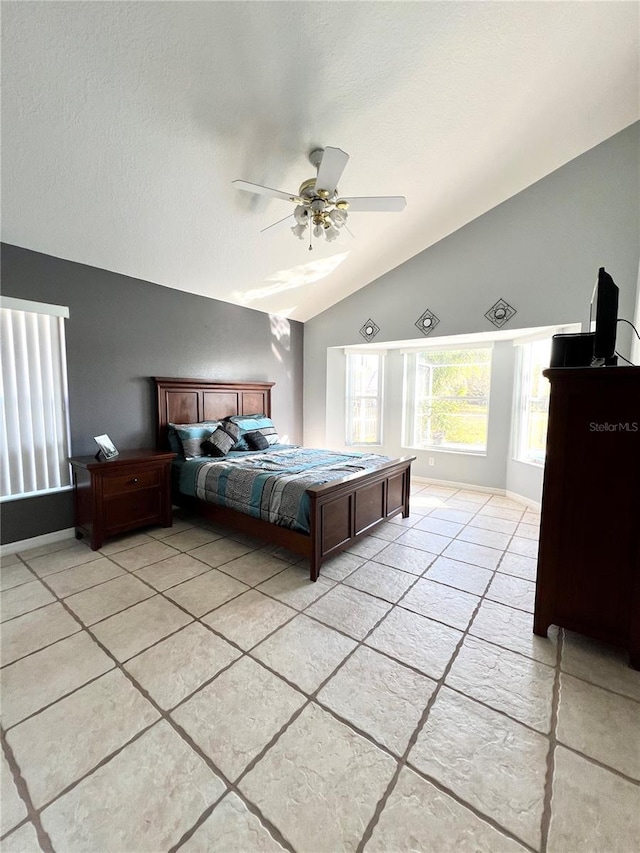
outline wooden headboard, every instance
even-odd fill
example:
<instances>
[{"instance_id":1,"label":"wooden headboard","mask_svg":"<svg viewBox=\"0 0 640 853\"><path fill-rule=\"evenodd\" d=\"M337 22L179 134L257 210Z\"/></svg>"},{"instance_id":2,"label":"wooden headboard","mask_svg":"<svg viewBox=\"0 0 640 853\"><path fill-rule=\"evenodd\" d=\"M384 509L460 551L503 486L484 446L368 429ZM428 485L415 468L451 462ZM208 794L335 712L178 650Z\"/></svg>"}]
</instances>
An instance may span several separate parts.
<instances>
[{"instance_id":1,"label":"wooden headboard","mask_svg":"<svg viewBox=\"0 0 640 853\"><path fill-rule=\"evenodd\" d=\"M200 379L166 378L153 377L157 395L157 418L156 447L160 450L169 449L167 427L168 423L196 423L207 420L217 420L231 415L261 413L271 417L271 389L275 382L229 382L225 383L209 382Z\"/></svg>"}]
</instances>

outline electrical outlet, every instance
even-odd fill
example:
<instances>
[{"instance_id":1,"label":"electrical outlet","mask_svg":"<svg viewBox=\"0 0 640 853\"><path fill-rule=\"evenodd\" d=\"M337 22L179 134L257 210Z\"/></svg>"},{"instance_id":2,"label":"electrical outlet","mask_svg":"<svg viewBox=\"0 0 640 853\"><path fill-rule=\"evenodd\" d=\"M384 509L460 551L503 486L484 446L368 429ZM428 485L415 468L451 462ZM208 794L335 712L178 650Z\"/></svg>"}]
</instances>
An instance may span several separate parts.
<instances>
[{"instance_id":1,"label":"electrical outlet","mask_svg":"<svg viewBox=\"0 0 640 853\"><path fill-rule=\"evenodd\" d=\"M434 466L435 462L434 457L430 457L429 456L428 461L429 466Z\"/></svg>"}]
</instances>

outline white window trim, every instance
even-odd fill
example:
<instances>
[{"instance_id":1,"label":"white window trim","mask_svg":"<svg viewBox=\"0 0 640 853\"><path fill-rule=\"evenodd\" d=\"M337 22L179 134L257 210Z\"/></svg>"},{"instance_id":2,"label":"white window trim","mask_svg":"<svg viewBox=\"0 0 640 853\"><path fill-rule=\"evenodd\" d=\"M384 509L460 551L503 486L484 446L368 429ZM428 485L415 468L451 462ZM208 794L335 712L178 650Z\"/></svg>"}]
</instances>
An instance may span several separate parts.
<instances>
[{"instance_id":1,"label":"white window trim","mask_svg":"<svg viewBox=\"0 0 640 853\"><path fill-rule=\"evenodd\" d=\"M345 358L346 387L345 402L345 447L382 447L384 440L384 393L386 350L366 350L345 348L345 357L352 355L374 355L379 357L378 386L378 393L377 397L379 417L378 425L379 441L373 442L354 442L349 440L352 435L352 396L350 386L349 358Z\"/></svg>"},{"instance_id":2,"label":"white window trim","mask_svg":"<svg viewBox=\"0 0 640 853\"><path fill-rule=\"evenodd\" d=\"M3 296L0 300L0 308L9 312L17 312L44 317L57 318L57 324L43 327L38 323L39 334L33 335L34 321L25 318L23 326L15 325L8 316L5 331L10 332L8 345L2 349L8 365L2 374L3 391L0 427L6 448L10 446L9 437L15 443L23 462L13 463L8 452L2 460L3 474L10 489L23 488L0 497L0 503L64 491L71 489L71 474L68 460L71 453L71 427L69 418L66 337L63 320L69 317L69 307ZM46 449L33 442L33 459L25 466L25 446L21 431L25 424L32 438L44 429L53 428L58 438L57 442L49 443ZM17 359L15 354L32 345L36 354L35 358ZM15 330L23 330L18 339L20 350L13 346ZM42 393L31 396L32 387L41 388ZM51 347L54 329L58 345ZM44 353L51 357L41 362ZM17 408L6 408L14 402ZM43 393L46 386L51 393ZM42 364L48 365L43 372Z\"/></svg>"},{"instance_id":3,"label":"white window trim","mask_svg":"<svg viewBox=\"0 0 640 853\"><path fill-rule=\"evenodd\" d=\"M514 339L513 344L514 347L520 347L543 340L547 340L551 338L556 334L574 333L580 331L581 327L580 323L557 326L555 329L549 330Z\"/></svg>"},{"instance_id":4,"label":"white window trim","mask_svg":"<svg viewBox=\"0 0 640 853\"><path fill-rule=\"evenodd\" d=\"M412 403L415 406L415 379L416 359L407 357L431 350L439 352L446 351L455 351L485 349L494 350L494 342L489 341L476 344L472 343L461 345L454 345L438 346L435 342L430 346L406 349L400 351L404 357L403 386L403 396L401 448L419 452L438 453L478 457L486 457L488 453L490 405L491 395L491 375L487 399L487 445L484 450L474 450L436 445L415 445L408 440L409 426L413 419ZM493 362L491 357L490 365L493 370Z\"/></svg>"},{"instance_id":5,"label":"white window trim","mask_svg":"<svg viewBox=\"0 0 640 853\"><path fill-rule=\"evenodd\" d=\"M489 349L493 350L495 345L495 341L484 341L476 343L452 344L438 345L435 338L433 341L425 345L401 349L400 352L403 355L411 355L432 350L440 352L443 351L459 351L467 349L479 350L482 349Z\"/></svg>"},{"instance_id":6,"label":"white window trim","mask_svg":"<svg viewBox=\"0 0 640 853\"><path fill-rule=\"evenodd\" d=\"M12 495L0 496L0 504L24 499L35 498L45 495L48 495L62 492L73 491L73 485L71 484L67 485Z\"/></svg>"},{"instance_id":7,"label":"white window trim","mask_svg":"<svg viewBox=\"0 0 640 853\"><path fill-rule=\"evenodd\" d=\"M523 362L524 356L524 347L537 341L550 339L549 333L542 335L536 335L514 342L514 346L519 346L520 350L517 354L513 387L513 395L511 449L511 457L512 461L522 465L527 465L539 470L544 468L546 459L539 461L522 458L521 453L523 420L525 412L523 390L528 384L530 364L525 378ZM561 329L558 329L550 335L561 333Z\"/></svg>"},{"instance_id":8,"label":"white window trim","mask_svg":"<svg viewBox=\"0 0 640 853\"><path fill-rule=\"evenodd\" d=\"M0 296L0 308L15 310L52 316L56 316L68 319L70 315L68 307L37 302L10 297Z\"/></svg>"}]
</instances>

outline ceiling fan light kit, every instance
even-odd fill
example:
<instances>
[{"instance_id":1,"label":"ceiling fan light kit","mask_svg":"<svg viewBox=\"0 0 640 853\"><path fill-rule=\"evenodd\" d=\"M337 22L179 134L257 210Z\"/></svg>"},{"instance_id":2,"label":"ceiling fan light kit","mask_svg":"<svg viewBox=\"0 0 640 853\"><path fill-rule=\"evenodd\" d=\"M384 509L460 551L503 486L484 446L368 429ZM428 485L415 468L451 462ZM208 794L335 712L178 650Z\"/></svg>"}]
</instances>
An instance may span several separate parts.
<instances>
[{"instance_id":1,"label":"ceiling fan light kit","mask_svg":"<svg viewBox=\"0 0 640 853\"><path fill-rule=\"evenodd\" d=\"M337 185L350 156L338 148L313 149L309 156L309 161L317 170L316 177L304 181L300 186L298 196L241 180L233 182L239 189L288 201L296 204L293 214L294 224L289 230L302 241L308 232L310 243L308 249L312 249L311 236L331 242L337 239L347 222L349 209L361 212L399 212L406 206L405 197L365 197L343 198L339 197Z\"/></svg>"}]
</instances>

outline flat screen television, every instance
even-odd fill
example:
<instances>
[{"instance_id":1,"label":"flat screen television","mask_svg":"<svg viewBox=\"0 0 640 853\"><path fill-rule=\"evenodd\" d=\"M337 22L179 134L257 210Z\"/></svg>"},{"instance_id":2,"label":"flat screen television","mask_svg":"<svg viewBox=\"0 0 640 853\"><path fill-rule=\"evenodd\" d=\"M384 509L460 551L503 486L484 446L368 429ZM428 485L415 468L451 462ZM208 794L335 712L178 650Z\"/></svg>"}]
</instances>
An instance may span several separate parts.
<instances>
[{"instance_id":1,"label":"flat screen television","mask_svg":"<svg viewBox=\"0 0 640 853\"><path fill-rule=\"evenodd\" d=\"M603 266L599 270L591 302L589 331L575 334L558 334L553 336L550 367L612 366L617 364L615 349L619 290Z\"/></svg>"},{"instance_id":2,"label":"flat screen television","mask_svg":"<svg viewBox=\"0 0 640 853\"><path fill-rule=\"evenodd\" d=\"M618 316L619 289L605 269L600 267L592 298L590 316L591 322L595 321L595 325L592 329L594 336L593 365L617 365L617 359L615 352L616 335Z\"/></svg>"}]
</instances>

